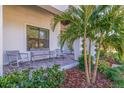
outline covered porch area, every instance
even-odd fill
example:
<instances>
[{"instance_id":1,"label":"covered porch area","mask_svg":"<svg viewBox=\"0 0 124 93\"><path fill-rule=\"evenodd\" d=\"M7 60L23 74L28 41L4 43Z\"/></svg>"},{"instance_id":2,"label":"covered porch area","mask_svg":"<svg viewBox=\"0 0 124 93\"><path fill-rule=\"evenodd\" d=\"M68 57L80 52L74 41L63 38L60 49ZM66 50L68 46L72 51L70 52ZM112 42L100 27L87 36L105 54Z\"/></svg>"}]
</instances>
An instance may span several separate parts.
<instances>
[{"instance_id":1,"label":"covered porch area","mask_svg":"<svg viewBox=\"0 0 124 93\"><path fill-rule=\"evenodd\" d=\"M64 70L72 68L78 65L79 63L75 60L74 59L74 55L73 54L71 55L67 55L66 57L62 58L63 57L55 58L45 59L33 61L29 61L21 63L20 62L20 66L17 68L11 68L9 64L3 66L3 72L4 76L6 74L12 73L12 72L17 70L18 71L27 69L31 68L29 69L34 70L41 68L41 67L44 68L48 68L49 66L49 68L53 66L54 65L60 65L60 70ZM29 63L30 63L31 67L28 65L26 64Z\"/></svg>"}]
</instances>

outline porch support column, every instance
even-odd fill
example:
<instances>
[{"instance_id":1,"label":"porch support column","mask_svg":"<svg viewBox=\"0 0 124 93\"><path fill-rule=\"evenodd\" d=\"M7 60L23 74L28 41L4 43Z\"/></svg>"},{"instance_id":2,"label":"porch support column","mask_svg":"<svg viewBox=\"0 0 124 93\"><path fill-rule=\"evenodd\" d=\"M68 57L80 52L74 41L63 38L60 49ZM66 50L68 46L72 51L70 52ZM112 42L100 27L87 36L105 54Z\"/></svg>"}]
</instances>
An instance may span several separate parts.
<instances>
[{"instance_id":1,"label":"porch support column","mask_svg":"<svg viewBox=\"0 0 124 93\"><path fill-rule=\"evenodd\" d=\"M78 59L82 54L82 46L81 48L82 42L81 44L82 38L77 39L75 40L73 45L74 53L74 59L77 60L78 60Z\"/></svg>"},{"instance_id":2,"label":"porch support column","mask_svg":"<svg viewBox=\"0 0 124 93\"><path fill-rule=\"evenodd\" d=\"M3 41L2 43L3 39L2 37L3 35L3 29L2 26L3 28L2 21L3 19L2 14L3 16L2 7L4 6L0 5L0 76L4 75L3 74Z\"/></svg>"}]
</instances>

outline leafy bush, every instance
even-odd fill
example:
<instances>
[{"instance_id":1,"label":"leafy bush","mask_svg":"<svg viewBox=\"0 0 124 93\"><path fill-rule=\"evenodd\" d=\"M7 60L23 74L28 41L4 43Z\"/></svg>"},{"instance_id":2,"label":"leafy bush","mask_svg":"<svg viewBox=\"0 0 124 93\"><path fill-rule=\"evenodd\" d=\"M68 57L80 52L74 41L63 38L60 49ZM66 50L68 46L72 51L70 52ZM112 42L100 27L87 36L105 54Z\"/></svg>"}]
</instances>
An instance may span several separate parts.
<instances>
[{"instance_id":1,"label":"leafy bush","mask_svg":"<svg viewBox=\"0 0 124 93\"><path fill-rule=\"evenodd\" d=\"M59 87L59 86L64 80L64 73L58 70L58 65L54 65L56 66L53 66L53 68L49 68L45 69L45 70L41 68L41 69L38 70L33 72L32 75L32 86L35 87L40 87L47 88L51 87L51 88L55 87Z\"/></svg>"},{"instance_id":2,"label":"leafy bush","mask_svg":"<svg viewBox=\"0 0 124 93\"><path fill-rule=\"evenodd\" d=\"M107 56L106 55L106 51L104 50L100 50L100 58L103 57Z\"/></svg>"},{"instance_id":3,"label":"leafy bush","mask_svg":"<svg viewBox=\"0 0 124 93\"><path fill-rule=\"evenodd\" d=\"M109 63L105 61L100 61L98 67L98 71L102 73L105 73L106 71L109 67Z\"/></svg>"},{"instance_id":4,"label":"leafy bush","mask_svg":"<svg viewBox=\"0 0 124 93\"><path fill-rule=\"evenodd\" d=\"M83 71L85 71L85 67L84 60L84 56L82 54L81 58L80 56L78 60L79 64L79 68ZM91 71L93 71L94 66L92 61L93 59L93 57L91 57ZM88 59L88 56L87 57Z\"/></svg>"},{"instance_id":5,"label":"leafy bush","mask_svg":"<svg viewBox=\"0 0 124 93\"><path fill-rule=\"evenodd\" d=\"M118 81L113 83L113 87L116 88L124 88L124 80L120 81Z\"/></svg>"},{"instance_id":6,"label":"leafy bush","mask_svg":"<svg viewBox=\"0 0 124 93\"><path fill-rule=\"evenodd\" d=\"M4 87L7 88L11 87L15 88L18 87L22 87L24 83L24 82L28 81L29 75L28 77L29 73L29 70L25 70L21 72L17 71L19 72L14 72L11 74L5 75L7 76L0 77L0 87Z\"/></svg>"},{"instance_id":7,"label":"leafy bush","mask_svg":"<svg viewBox=\"0 0 124 93\"><path fill-rule=\"evenodd\" d=\"M110 52L104 53L104 51L101 51L100 56L100 57L104 59L108 58L106 59L110 58L113 59L113 63L122 64L124 64L124 57L118 54L120 53L116 52L117 53Z\"/></svg>"},{"instance_id":8,"label":"leafy bush","mask_svg":"<svg viewBox=\"0 0 124 93\"><path fill-rule=\"evenodd\" d=\"M109 80L111 80L113 83L113 87L120 88L122 88L123 87L124 89L124 65L120 65L122 66L112 68L108 68L105 72L105 74Z\"/></svg>"},{"instance_id":9,"label":"leafy bush","mask_svg":"<svg viewBox=\"0 0 124 93\"><path fill-rule=\"evenodd\" d=\"M120 63L120 59L117 53L116 52L113 56L116 62Z\"/></svg>"},{"instance_id":10,"label":"leafy bush","mask_svg":"<svg viewBox=\"0 0 124 93\"><path fill-rule=\"evenodd\" d=\"M121 72L118 68L110 68L108 69L107 69L105 73L106 73L108 79L112 80L113 81L118 81L123 80Z\"/></svg>"},{"instance_id":11,"label":"leafy bush","mask_svg":"<svg viewBox=\"0 0 124 93\"><path fill-rule=\"evenodd\" d=\"M117 64L124 64L124 57L123 56L119 56L119 54L118 53L114 53L113 56Z\"/></svg>"},{"instance_id":12,"label":"leafy bush","mask_svg":"<svg viewBox=\"0 0 124 93\"><path fill-rule=\"evenodd\" d=\"M118 88L124 88L124 74L122 75L123 74L119 75L120 77L120 79L116 81L113 82L113 87Z\"/></svg>"},{"instance_id":13,"label":"leafy bush","mask_svg":"<svg viewBox=\"0 0 124 93\"><path fill-rule=\"evenodd\" d=\"M79 68L83 71L85 71L84 61L84 57L82 55L81 58L80 56L78 60L79 64Z\"/></svg>"},{"instance_id":14,"label":"leafy bush","mask_svg":"<svg viewBox=\"0 0 124 93\"><path fill-rule=\"evenodd\" d=\"M37 70L32 72L32 75L29 70L25 70L21 72L17 71L19 72L15 72L2 77L0 77L0 87L3 88L15 88L19 87L21 88L25 87L30 88L40 88L38 87L46 88L59 87L59 86L64 80L64 72L62 71L57 70L59 69L59 66L57 65L55 65L51 68L49 68L45 69L41 68Z\"/></svg>"}]
</instances>

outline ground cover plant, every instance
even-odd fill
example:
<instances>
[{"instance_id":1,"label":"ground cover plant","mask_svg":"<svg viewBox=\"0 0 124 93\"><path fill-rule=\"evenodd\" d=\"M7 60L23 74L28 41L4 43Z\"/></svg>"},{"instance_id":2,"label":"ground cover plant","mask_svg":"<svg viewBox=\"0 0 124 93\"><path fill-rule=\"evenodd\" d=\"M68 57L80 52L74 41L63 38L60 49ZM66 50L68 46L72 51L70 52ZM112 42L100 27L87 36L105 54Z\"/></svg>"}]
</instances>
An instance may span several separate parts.
<instances>
[{"instance_id":1,"label":"ground cover plant","mask_svg":"<svg viewBox=\"0 0 124 93\"><path fill-rule=\"evenodd\" d=\"M21 72L20 71L16 71L7 75L6 75L2 77L0 77L0 87L3 88L55 88L60 86L64 80L64 72L59 70L59 66L57 65L55 65L51 68L49 68L45 69L41 68L37 70L32 72L32 73L31 75L30 70L25 70Z\"/></svg>"},{"instance_id":2,"label":"ground cover plant","mask_svg":"<svg viewBox=\"0 0 124 93\"><path fill-rule=\"evenodd\" d=\"M108 68L105 72L105 74L109 80L110 80L114 83L112 83L112 87L117 88L124 88L124 65L120 65L122 66L112 68Z\"/></svg>"}]
</instances>

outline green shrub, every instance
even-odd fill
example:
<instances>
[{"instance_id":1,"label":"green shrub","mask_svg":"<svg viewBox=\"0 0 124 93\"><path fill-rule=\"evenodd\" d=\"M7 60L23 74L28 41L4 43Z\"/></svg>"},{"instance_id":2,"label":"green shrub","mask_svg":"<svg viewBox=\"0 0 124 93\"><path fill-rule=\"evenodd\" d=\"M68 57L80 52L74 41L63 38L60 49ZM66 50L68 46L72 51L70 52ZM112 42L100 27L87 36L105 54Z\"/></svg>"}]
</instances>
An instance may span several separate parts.
<instances>
[{"instance_id":1,"label":"green shrub","mask_svg":"<svg viewBox=\"0 0 124 93\"><path fill-rule=\"evenodd\" d=\"M113 81L118 81L123 80L122 76L122 72L117 68L110 68L108 69L107 69L105 73L108 79L112 80Z\"/></svg>"},{"instance_id":2,"label":"green shrub","mask_svg":"<svg viewBox=\"0 0 124 93\"><path fill-rule=\"evenodd\" d=\"M14 72L10 74L6 75L2 77L0 77L0 87L3 88L16 88L18 87L23 88L27 87L28 88L40 88L38 87L46 88L59 87L59 86L64 80L64 72L62 71L57 70L59 69L59 66L57 65L55 65L51 68L49 68L45 69L41 68L37 70L32 72L32 74L28 73L30 72L29 70L25 70L21 72L17 71L18 72Z\"/></svg>"},{"instance_id":3,"label":"green shrub","mask_svg":"<svg viewBox=\"0 0 124 93\"><path fill-rule=\"evenodd\" d=\"M38 70L33 72L32 75L32 86L35 87L40 87L47 88L51 87L51 88L55 87L59 87L59 86L64 80L64 73L63 72L58 70L59 66L57 65L55 65L51 68L44 69L42 68Z\"/></svg>"},{"instance_id":4,"label":"green shrub","mask_svg":"<svg viewBox=\"0 0 124 93\"><path fill-rule=\"evenodd\" d=\"M107 76L107 78L113 82L113 87L119 88L123 88L122 87L124 88L124 74L123 75L124 71L124 65L121 66L112 68L108 68L105 72L106 76Z\"/></svg>"},{"instance_id":5,"label":"green shrub","mask_svg":"<svg viewBox=\"0 0 124 93\"><path fill-rule=\"evenodd\" d=\"M58 67L56 66L54 66L53 69L49 68L47 70L48 75L47 78L48 83L47 81L48 88L50 86L51 87L55 87L59 86L60 83L61 85L64 80L64 73L60 73L60 71L56 69L58 69Z\"/></svg>"},{"instance_id":6,"label":"green shrub","mask_svg":"<svg viewBox=\"0 0 124 93\"><path fill-rule=\"evenodd\" d=\"M78 60L79 64L79 68L83 71L85 71L85 70L84 57L82 54L81 58L80 56ZM93 58L92 56L91 59L91 71L93 71L94 65L93 64L93 60L92 62ZM87 57L88 59L88 56Z\"/></svg>"},{"instance_id":7,"label":"green shrub","mask_svg":"<svg viewBox=\"0 0 124 93\"><path fill-rule=\"evenodd\" d=\"M25 70L21 72L17 71L19 72L14 72L5 76L1 77L0 78L0 87L3 88L1 87L5 88L3 87L7 88L11 87L14 88L23 86L23 83L27 81L29 77L28 74L29 76L29 70Z\"/></svg>"},{"instance_id":8,"label":"green shrub","mask_svg":"<svg viewBox=\"0 0 124 93\"><path fill-rule=\"evenodd\" d=\"M100 50L100 57L105 57L106 55L106 51L104 50Z\"/></svg>"},{"instance_id":9,"label":"green shrub","mask_svg":"<svg viewBox=\"0 0 124 93\"><path fill-rule=\"evenodd\" d=\"M79 68L83 71L85 71L84 61L84 57L82 55L81 58L80 56L78 60L79 64Z\"/></svg>"},{"instance_id":10,"label":"green shrub","mask_svg":"<svg viewBox=\"0 0 124 93\"><path fill-rule=\"evenodd\" d=\"M107 57L111 56L114 60L116 63L116 64L120 64L120 65L124 64L124 56L121 56L118 52L114 53L110 53L112 52L106 54L108 55L106 55Z\"/></svg>"},{"instance_id":11,"label":"green shrub","mask_svg":"<svg viewBox=\"0 0 124 93\"><path fill-rule=\"evenodd\" d=\"M121 81L117 81L113 83L113 87L116 88L124 88L124 80L119 80Z\"/></svg>"},{"instance_id":12,"label":"green shrub","mask_svg":"<svg viewBox=\"0 0 124 93\"><path fill-rule=\"evenodd\" d=\"M98 67L98 71L105 74L106 70L109 68L109 63L105 61L100 61Z\"/></svg>"},{"instance_id":13,"label":"green shrub","mask_svg":"<svg viewBox=\"0 0 124 93\"><path fill-rule=\"evenodd\" d=\"M113 57L117 64L123 64L124 60L123 62L124 59L119 56L118 53L114 53L113 56Z\"/></svg>"}]
</instances>

